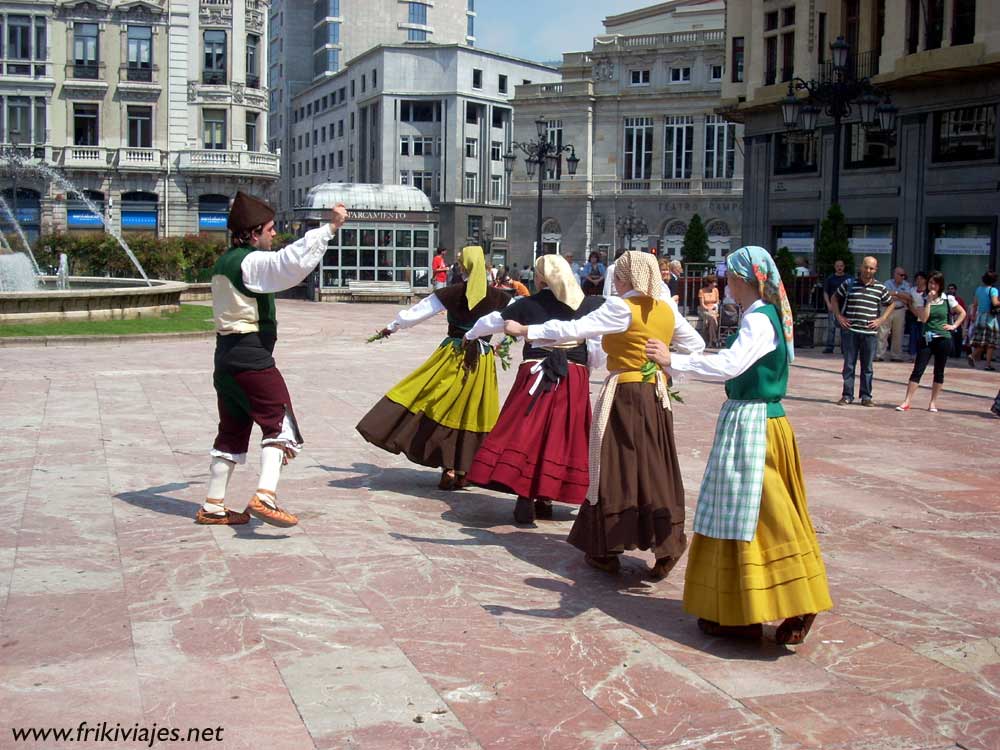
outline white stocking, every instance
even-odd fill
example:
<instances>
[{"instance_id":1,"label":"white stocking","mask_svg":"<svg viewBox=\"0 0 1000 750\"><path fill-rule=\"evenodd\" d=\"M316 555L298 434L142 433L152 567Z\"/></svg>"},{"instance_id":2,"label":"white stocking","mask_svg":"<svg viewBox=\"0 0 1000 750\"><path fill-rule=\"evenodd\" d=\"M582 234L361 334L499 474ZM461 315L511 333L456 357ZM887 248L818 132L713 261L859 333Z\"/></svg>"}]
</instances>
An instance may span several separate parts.
<instances>
[{"instance_id":1,"label":"white stocking","mask_svg":"<svg viewBox=\"0 0 1000 750\"><path fill-rule=\"evenodd\" d=\"M214 456L210 464L210 477L207 489L206 498L203 508L206 512L215 513L220 513L224 511L223 503L229 482L235 467L235 463L220 457Z\"/></svg>"},{"instance_id":2,"label":"white stocking","mask_svg":"<svg viewBox=\"0 0 1000 750\"><path fill-rule=\"evenodd\" d=\"M268 444L261 449L261 471L257 489L265 490L275 494L284 458L284 452L280 444ZM273 498L268 495L258 494L258 498L263 502L273 505Z\"/></svg>"}]
</instances>

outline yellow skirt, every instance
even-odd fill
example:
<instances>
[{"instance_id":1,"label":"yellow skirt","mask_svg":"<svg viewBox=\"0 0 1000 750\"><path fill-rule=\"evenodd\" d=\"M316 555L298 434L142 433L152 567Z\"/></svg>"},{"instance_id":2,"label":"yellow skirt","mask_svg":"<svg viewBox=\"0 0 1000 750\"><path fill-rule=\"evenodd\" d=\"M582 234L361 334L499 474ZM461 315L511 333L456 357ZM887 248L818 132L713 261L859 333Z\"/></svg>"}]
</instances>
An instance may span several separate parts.
<instances>
[{"instance_id":1,"label":"yellow skirt","mask_svg":"<svg viewBox=\"0 0 1000 750\"><path fill-rule=\"evenodd\" d=\"M494 356L492 349L481 355L474 371L468 373L462 368L463 352L447 339L427 361L389 391L385 397L415 414L422 414L439 425L453 429L484 433L491 431L497 420L499 412L498 384Z\"/></svg>"},{"instance_id":2,"label":"yellow skirt","mask_svg":"<svg viewBox=\"0 0 1000 750\"><path fill-rule=\"evenodd\" d=\"M824 566L808 511L800 461L793 431L785 417L767 421L767 451L759 520L754 538L750 542L710 538L695 533L689 548L684 591L684 610L690 614L725 625L746 625L779 620L789 617L823 611L832 607Z\"/></svg>"}]
</instances>

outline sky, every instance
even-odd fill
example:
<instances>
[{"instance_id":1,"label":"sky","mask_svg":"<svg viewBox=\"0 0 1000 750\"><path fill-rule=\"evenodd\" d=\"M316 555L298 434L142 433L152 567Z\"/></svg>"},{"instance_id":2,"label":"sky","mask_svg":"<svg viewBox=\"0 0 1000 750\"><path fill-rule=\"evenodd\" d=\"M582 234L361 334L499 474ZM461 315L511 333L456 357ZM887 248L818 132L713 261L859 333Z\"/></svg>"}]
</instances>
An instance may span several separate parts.
<instances>
[{"instance_id":1,"label":"sky","mask_svg":"<svg viewBox=\"0 0 1000 750\"><path fill-rule=\"evenodd\" d=\"M591 50L593 36L604 33L602 22L605 17L656 4L656 0L476 0L476 45L484 49L542 62L561 61L562 52Z\"/></svg>"}]
</instances>

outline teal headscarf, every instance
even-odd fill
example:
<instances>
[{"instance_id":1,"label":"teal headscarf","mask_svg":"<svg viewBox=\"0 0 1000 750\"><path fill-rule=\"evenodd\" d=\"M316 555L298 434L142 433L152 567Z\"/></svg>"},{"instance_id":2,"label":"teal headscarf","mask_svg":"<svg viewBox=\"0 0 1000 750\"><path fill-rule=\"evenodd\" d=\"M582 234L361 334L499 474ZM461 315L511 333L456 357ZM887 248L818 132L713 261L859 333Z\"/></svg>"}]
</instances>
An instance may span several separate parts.
<instances>
[{"instance_id":1,"label":"teal headscarf","mask_svg":"<svg viewBox=\"0 0 1000 750\"><path fill-rule=\"evenodd\" d=\"M777 306L780 310L783 332L786 344L788 362L794 361L794 333L792 312L778 269L772 257L766 249L758 246L745 246L729 254L726 262L728 271L749 283L757 285L761 298Z\"/></svg>"}]
</instances>

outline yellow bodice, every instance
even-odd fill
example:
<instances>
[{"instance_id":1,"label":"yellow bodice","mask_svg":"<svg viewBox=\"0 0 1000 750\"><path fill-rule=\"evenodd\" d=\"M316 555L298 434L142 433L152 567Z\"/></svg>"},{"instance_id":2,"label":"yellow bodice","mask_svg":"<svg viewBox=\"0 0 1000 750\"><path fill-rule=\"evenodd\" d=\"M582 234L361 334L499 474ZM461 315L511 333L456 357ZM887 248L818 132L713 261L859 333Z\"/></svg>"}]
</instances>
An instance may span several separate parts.
<instances>
[{"instance_id":1,"label":"yellow bodice","mask_svg":"<svg viewBox=\"0 0 1000 750\"><path fill-rule=\"evenodd\" d=\"M645 296L637 296L622 299L631 309L631 324L624 333L604 335L602 345L608 357L607 368L609 372L622 371L619 382L641 382L642 378L640 370L647 359L644 349L649 338L659 339L669 346L675 327L675 316L670 306L664 302Z\"/></svg>"}]
</instances>

